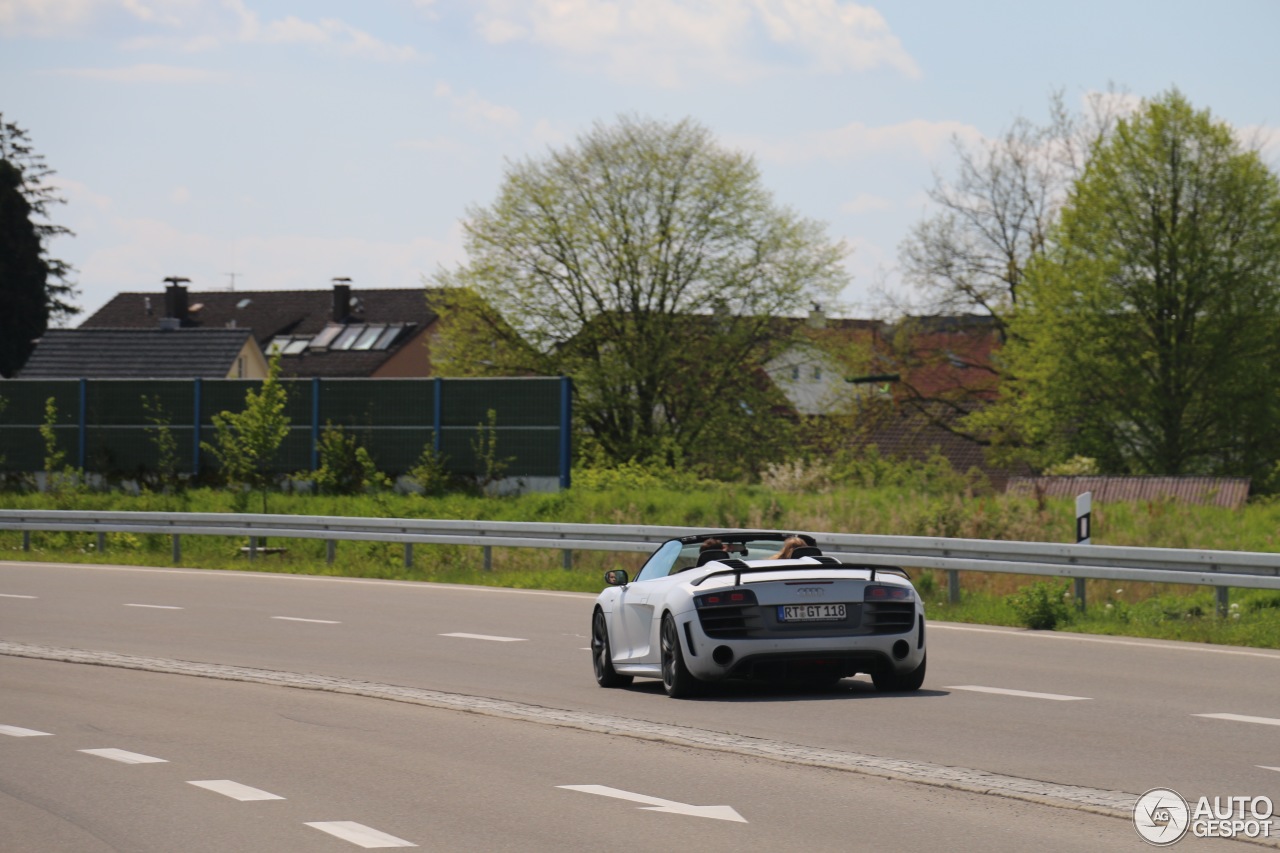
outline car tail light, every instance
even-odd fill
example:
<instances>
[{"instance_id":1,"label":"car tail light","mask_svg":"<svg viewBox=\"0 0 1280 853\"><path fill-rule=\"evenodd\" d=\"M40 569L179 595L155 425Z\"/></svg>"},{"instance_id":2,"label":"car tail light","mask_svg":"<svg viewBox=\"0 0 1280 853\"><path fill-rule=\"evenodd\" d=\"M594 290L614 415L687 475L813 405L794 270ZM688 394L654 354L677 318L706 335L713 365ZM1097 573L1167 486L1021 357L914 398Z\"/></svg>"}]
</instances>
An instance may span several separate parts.
<instances>
[{"instance_id":1,"label":"car tail light","mask_svg":"<svg viewBox=\"0 0 1280 853\"><path fill-rule=\"evenodd\" d=\"M738 607L757 604L756 596L751 590L732 589L724 591L699 595L694 598L695 607L699 609L715 607Z\"/></svg>"},{"instance_id":2,"label":"car tail light","mask_svg":"<svg viewBox=\"0 0 1280 853\"><path fill-rule=\"evenodd\" d=\"M868 585L864 592L864 601L872 602L879 601L910 601L914 598L912 590L908 587L881 585Z\"/></svg>"}]
</instances>

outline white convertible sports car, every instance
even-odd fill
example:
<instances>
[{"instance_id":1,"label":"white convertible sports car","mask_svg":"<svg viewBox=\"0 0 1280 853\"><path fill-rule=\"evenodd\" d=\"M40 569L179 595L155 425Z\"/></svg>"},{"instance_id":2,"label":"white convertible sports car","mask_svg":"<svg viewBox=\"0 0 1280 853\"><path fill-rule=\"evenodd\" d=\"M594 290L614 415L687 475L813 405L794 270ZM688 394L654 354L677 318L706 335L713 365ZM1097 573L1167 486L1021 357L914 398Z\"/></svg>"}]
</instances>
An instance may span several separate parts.
<instances>
[{"instance_id":1,"label":"white convertible sports car","mask_svg":"<svg viewBox=\"0 0 1280 853\"><path fill-rule=\"evenodd\" d=\"M633 581L623 569L605 573L606 589L597 597L592 620L592 649L595 678L602 688L629 685L635 677L660 678L669 697L696 696L710 682L732 679L796 680L812 683L829 682L866 672L880 691L912 691L921 687L926 669L924 604L901 569L849 564L822 554L811 537L780 532L711 532L667 541L652 554ZM787 557L779 557L785 544L796 546Z\"/></svg>"}]
</instances>

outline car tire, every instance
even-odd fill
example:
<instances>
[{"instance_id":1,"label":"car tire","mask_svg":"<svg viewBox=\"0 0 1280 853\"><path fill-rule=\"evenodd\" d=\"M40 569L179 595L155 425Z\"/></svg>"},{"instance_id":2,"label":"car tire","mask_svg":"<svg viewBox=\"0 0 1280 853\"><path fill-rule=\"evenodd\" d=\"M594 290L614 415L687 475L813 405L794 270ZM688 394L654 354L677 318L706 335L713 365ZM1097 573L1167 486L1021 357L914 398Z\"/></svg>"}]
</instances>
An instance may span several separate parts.
<instances>
[{"instance_id":1,"label":"car tire","mask_svg":"<svg viewBox=\"0 0 1280 853\"><path fill-rule=\"evenodd\" d=\"M873 683L879 692L909 692L918 690L922 685L925 677L927 660L927 654L915 669L906 673L899 673L892 668L888 668L876 670L871 673Z\"/></svg>"},{"instance_id":2,"label":"car tire","mask_svg":"<svg viewBox=\"0 0 1280 853\"><path fill-rule=\"evenodd\" d=\"M668 696L672 698L688 698L698 695L701 691L701 682L690 673L685 663L676 623L673 617L668 613L663 616L660 632L661 663L663 686Z\"/></svg>"},{"instance_id":3,"label":"car tire","mask_svg":"<svg viewBox=\"0 0 1280 853\"><path fill-rule=\"evenodd\" d=\"M605 688L625 687L633 682L633 676L617 674L612 663L607 623L602 609L598 607L594 611L592 621L591 648L595 677L599 686Z\"/></svg>"}]
</instances>

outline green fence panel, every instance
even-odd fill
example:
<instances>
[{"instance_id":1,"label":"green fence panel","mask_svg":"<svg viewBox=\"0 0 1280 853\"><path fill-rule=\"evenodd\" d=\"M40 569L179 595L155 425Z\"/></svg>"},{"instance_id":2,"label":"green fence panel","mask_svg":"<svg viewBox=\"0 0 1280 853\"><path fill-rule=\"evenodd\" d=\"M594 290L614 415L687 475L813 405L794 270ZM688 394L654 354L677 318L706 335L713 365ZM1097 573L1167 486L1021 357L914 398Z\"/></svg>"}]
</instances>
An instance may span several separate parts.
<instances>
[{"instance_id":1,"label":"green fence panel","mask_svg":"<svg viewBox=\"0 0 1280 853\"><path fill-rule=\"evenodd\" d=\"M286 396L285 415L291 420L288 434L269 469L275 474L293 474L313 469L316 439L328 425L340 426L368 450L378 468L394 476L409 471L437 441L448 471L467 476L484 475L479 457L490 436L497 438L492 455L509 477L565 477L563 382L560 378L434 379L281 379ZM16 380L0 383L0 471L30 472L42 469L46 449L38 430L45 418L45 401L52 396L57 407L56 435L67 462L110 477L135 478L159 471L159 435L166 427L175 444L174 460L179 471L217 471L216 454L195 450L197 399L199 437L204 445L215 445L214 415L243 410L248 391L261 389L261 381L232 379L180 380Z\"/></svg>"}]
</instances>

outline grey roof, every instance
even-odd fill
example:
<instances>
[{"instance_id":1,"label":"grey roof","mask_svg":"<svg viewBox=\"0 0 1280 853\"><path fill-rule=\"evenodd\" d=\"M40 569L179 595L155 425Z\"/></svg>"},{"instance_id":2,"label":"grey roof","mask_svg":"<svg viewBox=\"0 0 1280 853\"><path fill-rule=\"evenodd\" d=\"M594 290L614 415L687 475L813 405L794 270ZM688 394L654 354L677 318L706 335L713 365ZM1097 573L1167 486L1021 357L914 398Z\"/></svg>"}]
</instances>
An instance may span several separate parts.
<instances>
[{"instance_id":1,"label":"grey roof","mask_svg":"<svg viewBox=\"0 0 1280 853\"><path fill-rule=\"evenodd\" d=\"M263 351L268 354L272 340L282 336L313 337L331 323L362 324L400 324L405 331L386 349L360 351L350 350L308 351L304 354L287 353L281 360L281 375L291 377L371 377L379 368L412 341L417 340L417 332L431 326L438 317L431 304L442 295L441 289L411 288L351 288L349 313L336 319L333 290L242 291L189 291L186 295L188 309L181 321L182 330L233 328L249 328ZM79 326L83 328L156 328L166 313L166 291L149 292L121 292Z\"/></svg>"},{"instance_id":2,"label":"grey roof","mask_svg":"<svg viewBox=\"0 0 1280 853\"><path fill-rule=\"evenodd\" d=\"M224 378L235 364L235 359L252 334L248 329L80 329L53 329L46 331L19 375L21 379L71 378Z\"/></svg>"}]
</instances>

